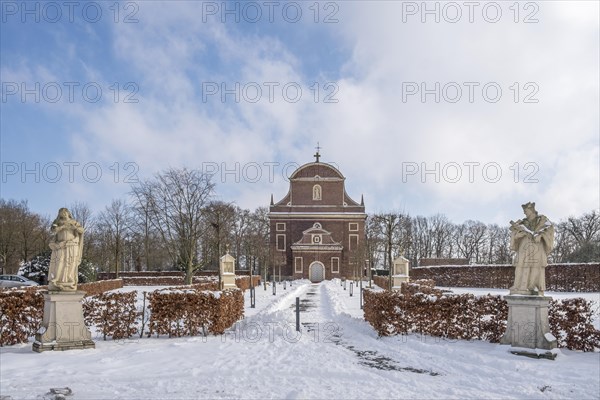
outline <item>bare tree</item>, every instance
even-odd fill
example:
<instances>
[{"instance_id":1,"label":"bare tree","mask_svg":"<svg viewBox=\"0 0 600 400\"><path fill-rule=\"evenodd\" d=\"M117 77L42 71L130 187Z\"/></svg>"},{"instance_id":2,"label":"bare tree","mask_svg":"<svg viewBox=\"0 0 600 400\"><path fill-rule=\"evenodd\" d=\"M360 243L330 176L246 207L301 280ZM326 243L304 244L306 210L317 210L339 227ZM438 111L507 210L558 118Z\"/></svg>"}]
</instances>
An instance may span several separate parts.
<instances>
[{"instance_id":1,"label":"bare tree","mask_svg":"<svg viewBox=\"0 0 600 400\"><path fill-rule=\"evenodd\" d=\"M378 222L373 214L367 216L365 223L365 260L368 270L367 272L370 282L372 278L372 268L379 264L380 258L380 253L379 249L381 246L381 241L380 228Z\"/></svg>"},{"instance_id":2,"label":"bare tree","mask_svg":"<svg viewBox=\"0 0 600 400\"><path fill-rule=\"evenodd\" d=\"M248 229L243 239L246 261L250 268L256 271L262 276L266 276L265 272L269 261L269 232L268 207L259 207L249 215ZM259 271L257 266L261 268Z\"/></svg>"},{"instance_id":3,"label":"bare tree","mask_svg":"<svg viewBox=\"0 0 600 400\"><path fill-rule=\"evenodd\" d=\"M565 258L565 261L574 262L585 262L598 261L600 258L600 213L596 210L592 210L591 212L585 213L580 218L569 217L565 223L559 226L567 232L570 237L570 240L573 244L573 248Z\"/></svg>"},{"instance_id":4,"label":"bare tree","mask_svg":"<svg viewBox=\"0 0 600 400\"><path fill-rule=\"evenodd\" d=\"M204 208L204 217L207 228L204 235L205 241L205 261L214 268L218 268L219 260L225 250L227 245L231 243L233 238L236 220L236 207L233 203L229 203L221 201L212 201Z\"/></svg>"},{"instance_id":5,"label":"bare tree","mask_svg":"<svg viewBox=\"0 0 600 400\"><path fill-rule=\"evenodd\" d=\"M379 227L379 231L381 234L383 249L384 260L383 262L385 267L391 272L393 259L392 256L394 243L394 239L397 235L397 230L400 225L400 218L398 213L388 213L375 214L374 219Z\"/></svg>"},{"instance_id":6,"label":"bare tree","mask_svg":"<svg viewBox=\"0 0 600 400\"><path fill-rule=\"evenodd\" d=\"M509 227L501 227L496 224L491 224L487 226L487 245L485 261L490 264L511 264L510 238Z\"/></svg>"},{"instance_id":7,"label":"bare tree","mask_svg":"<svg viewBox=\"0 0 600 400\"><path fill-rule=\"evenodd\" d=\"M25 261L29 259L43 250L43 244L40 239L44 237L43 233L47 228L49 226L42 223L42 218L37 214L30 212L25 201L17 214L17 228L20 253L19 251L20 260Z\"/></svg>"},{"instance_id":8,"label":"bare tree","mask_svg":"<svg viewBox=\"0 0 600 400\"><path fill-rule=\"evenodd\" d=\"M115 273L115 277L119 277L120 268L124 263L124 250L126 237L128 236L131 222L131 210L128 204L120 200L113 200L110 205L105 208L99 215L98 220L98 230L105 239L113 257L111 262L114 268Z\"/></svg>"},{"instance_id":9,"label":"bare tree","mask_svg":"<svg viewBox=\"0 0 600 400\"><path fill-rule=\"evenodd\" d=\"M414 261L416 263L422 258L430 258L433 252L433 239L432 230L429 224L429 220L425 217L417 216L412 219L412 228L411 232L412 242L412 246Z\"/></svg>"},{"instance_id":10,"label":"bare tree","mask_svg":"<svg viewBox=\"0 0 600 400\"><path fill-rule=\"evenodd\" d=\"M167 250L173 259L185 269L185 282L191 285L193 273L198 266L198 251L204 227L204 210L214 190L214 185L211 181L211 177L199 170L178 169L170 168L155 175L154 179L138 183L132 187L132 193L136 201L136 206L144 208L148 211L152 225L159 232Z\"/></svg>"},{"instance_id":11,"label":"bare tree","mask_svg":"<svg viewBox=\"0 0 600 400\"><path fill-rule=\"evenodd\" d=\"M351 250L349 256L349 262L352 267L352 278L356 280L357 279L363 279L364 275L365 262L368 260L368 252L369 246L367 241L363 241Z\"/></svg>"},{"instance_id":12,"label":"bare tree","mask_svg":"<svg viewBox=\"0 0 600 400\"><path fill-rule=\"evenodd\" d=\"M78 201L73 203L69 206L69 210L75 220L79 222L83 227L85 231L85 237L83 251L83 257L88 257L91 252L92 247L95 239L93 233L95 226L95 220L93 216L93 212L87 203Z\"/></svg>"},{"instance_id":13,"label":"bare tree","mask_svg":"<svg viewBox=\"0 0 600 400\"><path fill-rule=\"evenodd\" d=\"M583 214L580 218L569 217L565 226L565 228L579 244L587 243L599 240L600 230L600 214L596 210Z\"/></svg>"},{"instance_id":14,"label":"bare tree","mask_svg":"<svg viewBox=\"0 0 600 400\"><path fill-rule=\"evenodd\" d=\"M244 256L242 247L247 234L250 229L251 215L250 210L245 209L235 206L234 209L234 218L231 235L234 255L238 268L247 267L247 261Z\"/></svg>"},{"instance_id":15,"label":"bare tree","mask_svg":"<svg viewBox=\"0 0 600 400\"><path fill-rule=\"evenodd\" d=\"M431 242L433 249L433 255L438 258L450 257L449 245L451 241L451 237L453 229L453 225L444 214L437 214L429 218L429 225L432 238Z\"/></svg>"},{"instance_id":16,"label":"bare tree","mask_svg":"<svg viewBox=\"0 0 600 400\"><path fill-rule=\"evenodd\" d=\"M49 223L48 219L30 211L28 207L27 201L18 202L14 200L8 200L0 199L0 266L3 273L15 274L18 270L20 261L27 261L33 256L47 249L49 235L48 231Z\"/></svg>"},{"instance_id":17,"label":"bare tree","mask_svg":"<svg viewBox=\"0 0 600 400\"><path fill-rule=\"evenodd\" d=\"M3 273L15 273L18 268L18 264L16 255L18 251L16 244L17 240L16 223L16 209L17 204L14 200L8 201L0 198L0 222L2 229L0 229L0 260Z\"/></svg>"},{"instance_id":18,"label":"bare tree","mask_svg":"<svg viewBox=\"0 0 600 400\"><path fill-rule=\"evenodd\" d=\"M562 221L555 225L555 244L550 256L552 262L565 262L569 257L576 247L575 241L571 235L566 228L567 223L566 221Z\"/></svg>"},{"instance_id":19,"label":"bare tree","mask_svg":"<svg viewBox=\"0 0 600 400\"><path fill-rule=\"evenodd\" d=\"M150 209L147 203L141 203L136 199L134 206L132 207L133 215L131 227L133 246L136 255L135 260L135 264L136 270L161 270L166 267L176 264L176 259L171 260L168 250L163 243L160 234L153 225L151 220Z\"/></svg>"},{"instance_id":20,"label":"bare tree","mask_svg":"<svg viewBox=\"0 0 600 400\"><path fill-rule=\"evenodd\" d=\"M457 226L455 239L459 255L467 259L471 262L480 263L481 261L482 247L485 235L487 230L485 225L478 221L469 220L464 223Z\"/></svg>"},{"instance_id":21,"label":"bare tree","mask_svg":"<svg viewBox=\"0 0 600 400\"><path fill-rule=\"evenodd\" d=\"M82 225L85 230L89 230L93 229L94 220L92 211L86 202L82 202L76 201L69 206L69 210L75 220L76 220Z\"/></svg>"},{"instance_id":22,"label":"bare tree","mask_svg":"<svg viewBox=\"0 0 600 400\"><path fill-rule=\"evenodd\" d=\"M383 253L383 263L389 272L390 278L390 291L391 289L391 277L393 266L393 259L399 255L406 253L411 243L411 222L410 218L407 214L393 212L388 213L374 214L373 221L377 226L376 231L380 237L381 250ZM368 254L367 249L364 249L364 253Z\"/></svg>"}]
</instances>

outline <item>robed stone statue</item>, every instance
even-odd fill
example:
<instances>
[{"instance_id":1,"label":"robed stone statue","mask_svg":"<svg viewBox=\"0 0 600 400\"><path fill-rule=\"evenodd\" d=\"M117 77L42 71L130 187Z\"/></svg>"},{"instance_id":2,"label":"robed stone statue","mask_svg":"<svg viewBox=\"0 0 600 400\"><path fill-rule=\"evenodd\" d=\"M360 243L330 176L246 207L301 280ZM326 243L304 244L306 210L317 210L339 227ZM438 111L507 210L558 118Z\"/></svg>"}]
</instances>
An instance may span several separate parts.
<instances>
[{"instance_id":1,"label":"robed stone statue","mask_svg":"<svg viewBox=\"0 0 600 400\"><path fill-rule=\"evenodd\" d=\"M72 216L67 208L60 208L57 218L53 222L51 228L51 240L49 245L52 251L48 277L48 287L50 291L58 291L73 292L77 290L78 276L78 267L82 260L83 239L84 229Z\"/></svg>"},{"instance_id":2,"label":"robed stone statue","mask_svg":"<svg viewBox=\"0 0 600 400\"><path fill-rule=\"evenodd\" d=\"M539 214L535 209L535 203L529 202L522 205L526 218L516 221L510 221L511 245L511 250L516 253L514 257L515 275L514 285L510 289L510 294L533 295L543 296L546 287L545 282L545 271L548 255L553 250L554 236L554 227L547 217Z\"/></svg>"},{"instance_id":3,"label":"robed stone statue","mask_svg":"<svg viewBox=\"0 0 600 400\"><path fill-rule=\"evenodd\" d=\"M553 250L554 234L554 228L548 218L537 213L534 202L529 202L521 206L526 217L515 222L510 222L510 239L511 248L515 253L514 259L515 275L514 285L510 289L510 294L504 297L508 306L508 314L506 330L500 341L501 344L510 344L510 353L529 357L554 359L557 353L550 351L542 352L538 349L551 350L557 348L557 341L550 331L548 311L552 298L544 295L546 287L545 280L545 271L548 255ZM532 351L527 349L537 349Z\"/></svg>"},{"instance_id":4,"label":"robed stone statue","mask_svg":"<svg viewBox=\"0 0 600 400\"><path fill-rule=\"evenodd\" d=\"M42 323L36 334L32 349L37 352L94 348L95 344L91 338L91 333L85 322L83 313L82 302L85 292L77 291L78 275L78 268L82 258L83 241L84 229L72 216L68 209L60 208L58 216L53 222L51 228L51 239L49 245L52 251L48 277L48 291L44 293L44 310Z\"/></svg>"}]
</instances>

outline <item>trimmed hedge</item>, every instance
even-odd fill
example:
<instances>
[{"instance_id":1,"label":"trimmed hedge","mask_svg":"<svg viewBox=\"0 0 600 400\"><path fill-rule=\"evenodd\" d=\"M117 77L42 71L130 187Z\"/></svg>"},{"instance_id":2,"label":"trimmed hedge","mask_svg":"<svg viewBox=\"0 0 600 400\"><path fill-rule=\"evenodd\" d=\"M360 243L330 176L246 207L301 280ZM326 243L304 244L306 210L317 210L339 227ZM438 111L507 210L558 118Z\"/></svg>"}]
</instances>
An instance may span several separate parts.
<instances>
[{"instance_id":1,"label":"trimmed hedge","mask_svg":"<svg viewBox=\"0 0 600 400\"><path fill-rule=\"evenodd\" d=\"M86 296L95 296L113 290L118 289L123 287L124 283L122 279L112 279L114 280L98 281L89 283L79 284L77 285L77 289L86 292Z\"/></svg>"},{"instance_id":2,"label":"trimmed hedge","mask_svg":"<svg viewBox=\"0 0 600 400\"><path fill-rule=\"evenodd\" d=\"M600 331L595 329L591 322L594 317L594 311L593 307L595 303L581 298L574 298L560 301L552 300L549 309L549 321L551 332L557 339L559 347L587 351L595 351L595 348L600 348Z\"/></svg>"},{"instance_id":3,"label":"trimmed hedge","mask_svg":"<svg viewBox=\"0 0 600 400\"><path fill-rule=\"evenodd\" d=\"M125 286L183 286L185 283L185 279L183 275L179 276L172 276L149 276L127 277L122 278ZM204 277L194 276L192 279L193 284L203 284L211 282L218 282L218 278L210 277Z\"/></svg>"},{"instance_id":4,"label":"trimmed hedge","mask_svg":"<svg viewBox=\"0 0 600 400\"><path fill-rule=\"evenodd\" d=\"M214 334L221 334L244 315L244 299L241 289L231 289L223 292L213 291L217 289L218 282L213 281L189 286L159 290L148 294L144 293L144 305L138 310L136 306L137 291L125 293L105 293L84 298L82 302L85 322L87 326L94 326L104 339L110 338L114 340L128 338L138 333L140 337L145 333L149 336L154 333L172 336L195 335L205 333L205 329ZM30 288L23 290L12 290L0 291L0 346L27 342L29 337L33 337L41 325L43 319L44 297L42 291ZM150 325L148 333L144 331L148 321ZM146 307L146 297L150 304Z\"/></svg>"},{"instance_id":5,"label":"trimmed hedge","mask_svg":"<svg viewBox=\"0 0 600 400\"><path fill-rule=\"evenodd\" d=\"M43 316L44 300L43 294L36 290L8 290L4 291L0 291L0 346L17 344L27 342L28 337L34 336L41 325Z\"/></svg>"},{"instance_id":6,"label":"trimmed hedge","mask_svg":"<svg viewBox=\"0 0 600 400\"><path fill-rule=\"evenodd\" d=\"M250 289L251 285L250 284L250 277L248 276L236 276L235 282L236 286L242 290L243 291ZM255 287L259 286L261 284L261 280L260 276L256 275L253 275L252 277L253 285L251 286Z\"/></svg>"},{"instance_id":7,"label":"trimmed hedge","mask_svg":"<svg viewBox=\"0 0 600 400\"><path fill-rule=\"evenodd\" d=\"M222 292L202 291L189 289L165 292L160 289L149 294L149 302L150 316L148 336L166 334L170 337L192 336L208 332L215 334L221 334L244 315L244 299L240 289L229 289Z\"/></svg>"},{"instance_id":8,"label":"trimmed hedge","mask_svg":"<svg viewBox=\"0 0 600 400\"><path fill-rule=\"evenodd\" d=\"M373 276L372 278L374 283L381 288L387 290L389 287L389 279L388 277L378 276Z\"/></svg>"},{"instance_id":9,"label":"trimmed hedge","mask_svg":"<svg viewBox=\"0 0 600 400\"><path fill-rule=\"evenodd\" d=\"M437 266L412 268L410 272L411 279L434 279L438 286L457 287L478 287L508 289L514 282L514 265L465 265L463 266ZM595 292L600 291L600 263L583 263L579 264L550 264L545 268L546 280L546 290L551 291L584 292Z\"/></svg>"},{"instance_id":10,"label":"trimmed hedge","mask_svg":"<svg viewBox=\"0 0 600 400\"><path fill-rule=\"evenodd\" d=\"M402 285L402 292L364 290L364 317L381 336L416 333L453 339L478 339L497 343L505 332L508 315L508 306L501 296L486 295L477 297L471 294L453 295L444 295L439 290L425 286L419 287L415 283ZM552 301L549 308L549 320L551 333L557 338L558 345L572 350L593 351L600 348L600 332L593 327L593 303L580 298L557 301Z\"/></svg>"},{"instance_id":11,"label":"trimmed hedge","mask_svg":"<svg viewBox=\"0 0 600 400\"><path fill-rule=\"evenodd\" d=\"M123 287L123 279L114 279L112 280L100 281L88 283L78 284L76 289L79 291L84 291L86 296L92 296L100 294L111 290L118 289ZM37 286L32 286L16 288L2 288L0 292L15 291L20 291L24 290L31 291L39 291L48 290L48 285L39 285Z\"/></svg>"},{"instance_id":12,"label":"trimmed hedge","mask_svg":"<svg viewBox=\"0 0 600 400\"><path fill-rule=\"evenodd\" d=\"M103 293L95 296L87 297L83 300L83 307L84 319L87 326L96 326L96 328L102 335L105 341L109 336L113 339L122 339L131 337L139 331L135 324L139 315L136 308L136 301L137 291L126 293Z\"/></svg>"}]
</instances>

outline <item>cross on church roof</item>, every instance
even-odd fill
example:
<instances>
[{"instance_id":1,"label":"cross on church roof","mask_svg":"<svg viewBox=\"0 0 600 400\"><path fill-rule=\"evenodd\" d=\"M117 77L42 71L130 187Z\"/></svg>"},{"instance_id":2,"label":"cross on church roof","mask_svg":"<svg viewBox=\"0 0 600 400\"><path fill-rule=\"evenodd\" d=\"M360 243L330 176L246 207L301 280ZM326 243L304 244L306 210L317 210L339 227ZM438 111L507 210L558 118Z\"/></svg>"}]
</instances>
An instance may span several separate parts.
<instances>
[{"instance_id":1,"label":"cross on church roof","mask_svg":"<svg viewBox=\"0 0 600 400\"><path fill-rule=\"evenodd\" d=\"M319 151L321 148L319 144L319 143L318 141L316 149L317 151L315 155L314 156L316 159L317 164L319 161L320 155Z\"/></svg>"}]
</instances>

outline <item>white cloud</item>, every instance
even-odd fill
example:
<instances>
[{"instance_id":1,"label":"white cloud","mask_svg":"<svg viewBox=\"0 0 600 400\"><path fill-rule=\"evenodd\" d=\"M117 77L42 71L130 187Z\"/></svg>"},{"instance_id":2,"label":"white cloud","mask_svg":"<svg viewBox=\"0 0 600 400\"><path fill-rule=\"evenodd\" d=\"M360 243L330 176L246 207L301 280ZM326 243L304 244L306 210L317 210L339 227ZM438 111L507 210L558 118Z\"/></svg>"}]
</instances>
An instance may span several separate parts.
<instances>
[{"instance_id":1,"label":"white cloud","mask_svg":"<svg viewBox=\"0 0 600 400\"><path fill-rule=\"evenodd\" d=\"M324 161L334 161L346 176L349 194L358 201L364 192L368 211L404 208L413 214L447 213L453 220L478 219L488 222L506 222L522 202L532 200L548 208L540 211L561 217L586 211L598 205L598 4L540 3L537 24L514 23L507 4L502 2L505 19L494 25L477 18L475 23L422 23L416 18L401 24L402 2L340 2L339 23L323 28L331 31L326 44L352 50L346 62L338 67L338 104L323 103L323 83L332 78L321 71L307 71L302 59L314 49L292 52L292 45L273 34L261 34L260 29L244 31L235 25L202 22L194 2L178 2L167 7L157 2L145 2L140 9L140 24L114 24L113 47L118 63L133 71L140 86L139 104L108 103L97 109L70 108L85 123L73 133L73 146L82 159L123 160L138 162L141 175L149 175L170 165L197 167L208 161L238 163L277 161L311 162L316 142L320 141ZM304 90L301 102L285 102L278 91L274 102L220 102L217 97L204 104L201 99L202 81L233 82L297 82ZM476 174L474 182L438 183L402 177L402 162L426 163L430 168L438 161L442 167L450 162L458 163L466 175L465 162L498 163L504 176L493 184ZM245 208L268 205L270 192L281 198L287 191L287 183L279 177L276 182L226 183L222 191ZM457 82L463 89L463 99L454 105L443 99L435 104L430 94L424 104L414 95L403 102L402 89L405 82L425 82L430 89L435 83ZM529 162L537 164L540 183L514 182L514 162L522 167ZM495 104L484 101L480 88L487 82L496 82L503 90L501 101ZM462 82L479 82L473 104L466 100L468 88ZM311 83L318 79L321 88L318 104L314 101ZM523 98L537 89L538 104L524 104ZM519 103L513 103L513 82L519 82Z\"/></svg>"}]
</instances>

